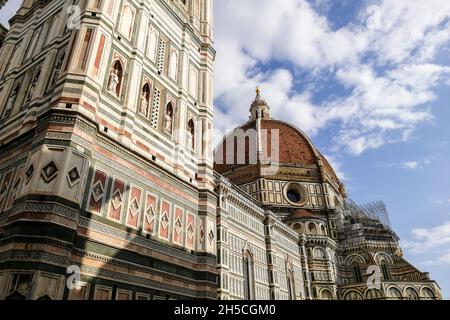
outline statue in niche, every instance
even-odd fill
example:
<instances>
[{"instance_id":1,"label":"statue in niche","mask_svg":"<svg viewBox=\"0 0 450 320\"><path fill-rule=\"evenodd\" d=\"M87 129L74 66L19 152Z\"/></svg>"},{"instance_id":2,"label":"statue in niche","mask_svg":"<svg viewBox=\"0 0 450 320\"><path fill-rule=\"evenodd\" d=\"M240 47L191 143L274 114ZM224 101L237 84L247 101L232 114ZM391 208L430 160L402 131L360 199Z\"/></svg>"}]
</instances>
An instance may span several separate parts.
<instances>
[{"instance_id":1,"label":"statue in niche","mask_svg":"<svg viewBox=\"0 0 450 320\"><path fill-rule=\"evenodd\" d=\"M119 72L117 68L114 68L111 72L109 78L109 82L108 91L113 92L117 94L117 89L120 81L119 76Z\"/></svg>"},{"instance_id":2,"label":"statue in niche","mask_svg":"<svg viewBox=\"0 0 450 320\"><path fill-rule=\"evenodd\" d=\"M33 80L30 86L27 98L27 101L30 101L34 95L37 84L39 79L40 73L41 72L38 72L33 79Z\"/></svg>"},{"instance_id":3,"label":"statue in niche","mask_svg":"<svg viewBox=\"0 0 450 320\"><path fill-rule=\"evenodd\" d=\"M56 64L54 73L52 83L52 85L55 84L59 77L61 69L63 64L64 58L65 55L63 53L58 60L57 64Z\"/></svg>"},{"instance_id":4,"label":"statue in niche","mask_svg":"<svg viewBox=\"0 0 450 320\"><path fill-rule=\"evenodd\" d=\"M195 147L195 132L194 123L192 119L188 122L187 131L187 143L189 148L194 149Z\"/></svg>"},{"instance_id":5,"label":"statue in niche","mask_svg":"<svg viewBox=\"0 0 450 320\"><path fill-rule=\"evenodd\" d=\"M140 113L144 115L147 115L148 106L149 106L148 100L145 92L143 92L140 99Z\"/></svg>"},{"instance_id":6,"label":"statue in niche","mask_svg":"<svg viewBox=\"0 0 450 320\"><path fill-rule=\"evenodd\" d=\"M169 133L172 133L173 125L173 110L172 105L170 102L166 109L165 118L165 125L164 130Z\"/></svg>"},{"instance_id":7,"label":"statue in niche","mask_svg":"<svg viewBox=\"0 0 450 320\"><path fill-rule=\"evenodd\" d=\"M150 86L147 82L142 89L142 93L140 99L140 103L139 112L144 115L147 116L148 116L149 107L150 103Z\"/></svg>"},{"instance_id":8,"label":"statue in niche","mask_svg":"<svg viewBox=\"0 0 450 320\"><path fill-rule=\"evenodd\" d=\"M9 114L14 106L15 103L18 95L19 87L20 87L19 84L17 84L11 93L10 97L8 99L6 106L5 112L5 116L9 116Z\"/></svg>"}]
</instances>

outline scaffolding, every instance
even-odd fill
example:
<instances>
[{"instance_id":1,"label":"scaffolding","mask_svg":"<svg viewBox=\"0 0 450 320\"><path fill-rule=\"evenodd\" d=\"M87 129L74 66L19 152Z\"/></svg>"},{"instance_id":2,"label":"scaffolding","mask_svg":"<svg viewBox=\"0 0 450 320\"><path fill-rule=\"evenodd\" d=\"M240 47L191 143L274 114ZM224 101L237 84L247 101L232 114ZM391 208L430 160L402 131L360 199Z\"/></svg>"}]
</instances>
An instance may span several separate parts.
<instances>
[{"instance_id":1,"label":"scaffolding","mask_svg":"<svg viewBox=\"0 0 450 320\"><path fill-rule=\"evenodd\" d=\"M346 216L352 220L356 223L363 223L369 220L378 222L391 231L391 225L389 215L386 207L383 201L378 201L361 205L356 204L353 200L347 199L344 204L344 216Z\"/></svg>"}]
</instances>

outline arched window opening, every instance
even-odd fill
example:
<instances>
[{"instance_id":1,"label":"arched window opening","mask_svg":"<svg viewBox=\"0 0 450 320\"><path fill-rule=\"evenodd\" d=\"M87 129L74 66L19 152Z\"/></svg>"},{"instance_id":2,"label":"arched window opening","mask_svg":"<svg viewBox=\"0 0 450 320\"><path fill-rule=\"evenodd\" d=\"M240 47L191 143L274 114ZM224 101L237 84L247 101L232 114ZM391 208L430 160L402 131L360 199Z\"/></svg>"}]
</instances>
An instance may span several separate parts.
<instances>
[{"instance_id":1,"label":"arched window opening","mask_svg":"<svg viewBox=\"0 0 450 320\"><path fill-rule=\"evenodd\" d=\"M315 235L317 234L317 229L315 224L313 223L309 223L308 227L309 231L310 234Z\"/></svg>"},{"instance_id":2,"label":"arched window opening","mask_svg":"<svg viewBox=\"0 0 450 320\"><path fill-rule=\"evenodd\" d=\"M366 299L371 300L378 300L383 298L383 295L381 291L376 289L370 289L372 290L368 290L366 294Z\"/></svg>"},{"instance_id":3,"label":"arched window opening","mask_svg":"<svg viewBox=\"0 0 450 320\"><path fill-rule=\"evenodd\" d=\"M165 113L165 117L164 131L170 134L172 133L173 127L173 123L174 111L173 107L172 102L169 102L166 107Z\"/></svg>"},{"instance_id":4,"label":"arched window opening","mask_svg":"<svg viewBox=\"0 0 450 320\"><path fill-rule=\"evenodd\" d=\"M289 269L287 276L287 283L289 298L289 300L296 300L295 285L295 280L293 272L290 270Z\"/></svg>"},{"instance_id":5,"label":"arched window opening","mask_svg":"<svg viewBox=\"0 0 450 320\"><path fill-rule=\"evenodd\" d=\"M134 15L132 8L128 5L125 5L122 12L122 17L121 21L120 28L121 33L125 35L127 38L131 38L132 31L133 27Z\"/></svg>"},{"instance_id":6,"label":"arched window opening","mask_svg":"<svg viewBox=\"0 0 450 320\"><path fill-rule=\"evenodd\" d=\"M333 300L333 295L331 291L327 290L322 290L320 298L323 300Z\"/></svg>"},{"instance_id":7,"label":"arched window opening","mask_svg":"<svg viewBox=\"0 0 450 320\"><path fill-rule=\"evenodd\" d=\"M433 291L429 288L424 288L423 290L422 288L422 293L423 299L428 300L435 300L435 295Z\"/></svg>"},{"instance_id":8,"label":"arched window opening","mask_svg":"<svg viewBox=\"0 0 450 320\"><path fill-rule=\"evenodd\" d=\"M172 80L176 81L178 77L178 54L176 50L172 50L170 57L169 64L169 76Z\"/></svg>"},{"instance_id":9,"label":"arched window opening","mask_svg":"<svg viewBox=\"0 0 450 320\"><path fill-rule=\"evenodd\" d=\"M322 235L326 236L327 234L326 229L324 225L321 225L320 227L321 231L321 235Z\"/></svg>"},{"instance_id":10,"label":"arched window opening","mask_svg":"<svg viewBox=\"0 0 450 320\"><path fill-rule=\"evenodd\" d=\"M405 292L406 294L406 299L409 300L419 300L419 296L416 290L412 288L407 288Z\"/></svg>"},{"instance_id":11,"label":"arched window opening","mask_svg":"<svg viewBox=\"0 0 450 320\"><path fill-rule=\"evenodd\" d=\"M313 254L315 259L321 260L325 260L326 259L326 255L324 250L321 248L317 248L314 250L314 254Z\"/></svg>"},{"instance_id":12,"label":"arched window opening","mask_svg":"<svg viewBox=\"0 0 450 320\"><path fill-rule=\"evenodd\" d=\"M147 83L143 86L140 99L140 105L139 112L143 115L147 117L149 115L150 99L151 94L150 85Z\"/></svg>"},{"instance_id":13,"label":"arched window opening","mask_svg":"<svg viewBox=\"0 0 450 320\"><path fill-rule=\"evenodd\" d=\"M388 292L388 296L391 298L396 299L402 299L402 295L400 290L394 287L390 287L392 288L389 288Z\"/></svg>"},{"instance_id":14,"label":"arched window opening","mask_svg":"<svg viewBox=\"0 0 450 320\"><path fill-rule=\"evenodd\" d=\"M246 300L253 300L254 298L254 278L253 261L251 253L247 251L244 256L244 296Z\"/></svg>"},{"instance_id":15,"label":"arched window opening","mask_svg":"<svg viewBox=\"0 0 450 320\"><path fill-rule=\"evenodd\" d=\"M362 296L359 292L355 291L351 291L347 293L346 293L344 297L344 300L362 300Z\"/></svg>"},{"instance_id":16,"label":"arched window opening","mask_svg":"<svg viewBox=\"0 0 450 320\"><path fill-rule=\"evenodd\" d=\"M294 224L293 228L296 232L300 233L303 233L303 227L301 223L297 223L295 224Z\"/></svg>"},{"instance_id":17,"label":"arched window opening","mask_svg":"<svg viewBox=\"0 0 450 320\"><path fill-rule=\"evenodd\" d=\"M123 77L123 68L121 62L118 60L116 60L113 65L110 72L108 84L108 91L115 94L118 97L120 97L121 88Z\"/></svg>"}]
</instances>

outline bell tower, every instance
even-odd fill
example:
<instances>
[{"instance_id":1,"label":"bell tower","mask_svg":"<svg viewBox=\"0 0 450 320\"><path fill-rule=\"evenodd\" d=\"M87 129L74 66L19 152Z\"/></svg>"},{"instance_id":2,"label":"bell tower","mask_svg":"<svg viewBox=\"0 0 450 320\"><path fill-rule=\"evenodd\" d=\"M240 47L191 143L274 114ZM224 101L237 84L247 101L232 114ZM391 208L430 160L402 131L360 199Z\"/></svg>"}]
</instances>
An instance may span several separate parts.
<instances>
[{"instance_id":1,"label":"bell tower","mask_svg":"<svg viewBox=\"0 0 450 320\"><path fill-rule=\"evenodd\" d=\"M0 53L0 228L0 239L11 239L0 244L0 286L0 300L9 297L67 299L156 299L216 298L216 219L212 147L213 111L213 62L215 57L212 29L212 0L94 1L53 0L49 1L26 1L11 20L12 24ZM67 287L65 281L67 269L81 271L81 282L75 291ZM21 252L7 250L25 247ZM16 288L15 282L27 284ZM184 269L182 276L176 271Z\"/></svg>"}]
</instances>

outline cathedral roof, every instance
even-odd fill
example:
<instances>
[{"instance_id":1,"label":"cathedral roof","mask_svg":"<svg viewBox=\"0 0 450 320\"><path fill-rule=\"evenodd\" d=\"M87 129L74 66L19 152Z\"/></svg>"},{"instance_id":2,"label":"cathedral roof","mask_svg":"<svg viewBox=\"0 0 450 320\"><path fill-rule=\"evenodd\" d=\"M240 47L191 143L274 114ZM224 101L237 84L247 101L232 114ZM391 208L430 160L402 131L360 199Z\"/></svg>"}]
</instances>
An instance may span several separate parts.
<instances>
[{"instance_id":1,"label":"cathedral roof","mask_svg":"<svg viewBox=\"0 0 450 320\"><path fill-rule=\"evenodd\" d=\"M252 152L257 151L258 163L253 163L253 165L264 163L264 159L271 158L270 162L277 162L280 166L297 167L310 167L315 165L322 168L328 179L340 186L339 180L334 170L327 159L322 155L305 133L291 124L278 120L270 118L268 111L267 104L260 94L260 90L258 88L256 97L250 110L251 114L250 120L227 135L216 150L219 153L223 163L219 163L215 162L214 169L219 173L227 176L227 172L230 172L240 168L251 166ZM279 134L279 153L277 159L272 158L272 141L271 137L277 133ZM241 161L244 157L238 149L236 137L238 132L244 133L245 142L241 142L242 146L245 143L245 161ZM265 106L264 111L262 114L252 112L257 106ZM226 150L232 148L234 145L234 150ZM252 136L252 132L258 132Z\"/></svg>"}]
</instances>

